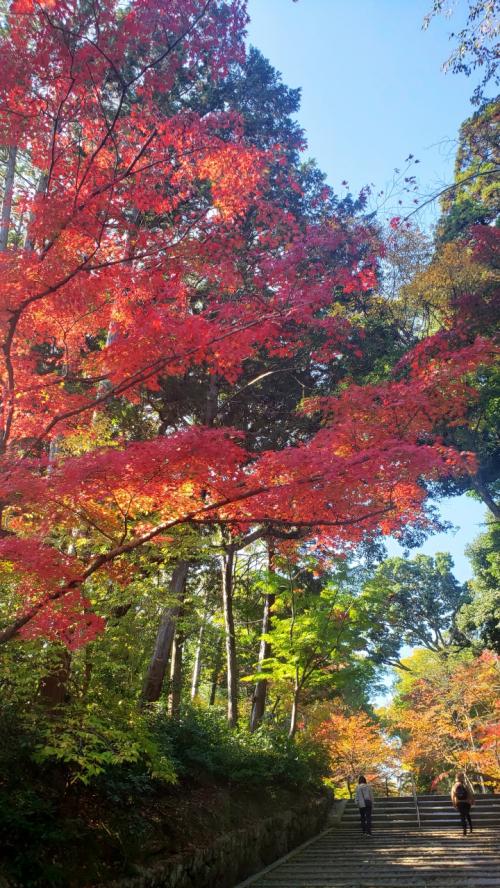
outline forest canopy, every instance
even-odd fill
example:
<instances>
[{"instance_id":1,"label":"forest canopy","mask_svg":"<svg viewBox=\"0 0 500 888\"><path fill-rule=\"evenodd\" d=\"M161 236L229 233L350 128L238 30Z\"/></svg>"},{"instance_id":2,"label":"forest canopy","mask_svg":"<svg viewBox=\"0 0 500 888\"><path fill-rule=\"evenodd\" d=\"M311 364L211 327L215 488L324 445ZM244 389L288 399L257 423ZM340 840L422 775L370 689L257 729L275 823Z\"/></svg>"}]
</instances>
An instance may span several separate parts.
<instances>
[{"instance_id":1,"label":"forest canopy","mask_svg":"<svg viewBox=\"0 0 500 888\"><path fill-rule=\"evenodd\" d=\"M108 833L116 859L138 825L130 814L115 827L116 806L162 804L201 775L219 783L315 792L324 779L351 793L354 772L362 767L387 776L399 756L426 789L459 764L483 787L498 785L498 707L491 691L498 683L498 374L494 338L498 322L498 102L484 103L461 128L454 186L446 191L433 240L412 221L395 218L386 226L368 210L366 191L340 198L305 152L305 137L295 117L301 99L257 49L245 47L246 8L242 0L132 0L129 4L15 0L2 12L0 107L0 376L0 645L1 649L0 828L8 849L8 876L30 885L39 869L66 884L58 840L76 841L82 880L110 875L98 849L85 861L82 847ZM411 548L440 526L435 506L441 496L466 493L482 501L491 516L489 526L470 551L475 576L468 585L457 581L449 554L388 559L383 540L391 536ZM392 667L400 674L392 707L376 714L372 699ZM446 714L450 693L462 706L452 726ZM428 712L440 727L429 750ZM12 807L15 772L26 786ZM463 727L473 714L473 750ZM418 649L405 658L404 643ZM101 805L102 824L92 814Z\"/></svg>"}]
</instances>

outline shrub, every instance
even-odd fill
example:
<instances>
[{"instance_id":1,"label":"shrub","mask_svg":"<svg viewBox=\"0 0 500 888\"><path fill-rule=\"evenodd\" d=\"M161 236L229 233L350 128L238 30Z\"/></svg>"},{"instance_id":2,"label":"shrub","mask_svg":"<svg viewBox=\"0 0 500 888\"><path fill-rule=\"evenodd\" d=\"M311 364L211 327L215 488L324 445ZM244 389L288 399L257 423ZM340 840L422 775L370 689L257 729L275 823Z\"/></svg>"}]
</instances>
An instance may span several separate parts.
<instances>
[{"instance_id":1,"label":"shrub","mask_svg":"<svg viewBox=\"0 0 500 888\"><path fill-rule=\"evenodd\" d=\"M178 719L174 721L161 712L155 716L152 728L157 745L167 742L179 774L200 770L216 778L247 785L280 785L289 787L319 784L328 767L323 749L312 741L300 738L293 742L284 734L274 727L264 726L252 734L243 728L236 732L229 728L224 717L215 710L191 706L184 709Z\"/></svg>"},{"instance_id":2,"label":"shrub","mask_svg":"<svg viewBox=\"0 0 500 888\"><path fill-rule=\"evenodd\" d=\"M127 712L91 705L84 707L66 707L63 718L44 718L38 728L38 740L33 751L33 759L39 763L58 762L67 766L71 782L79 781L87 784L96 777L117 767L141 764L151 777L169 783L176 782L175 768L167 747L163 742L161 749L156 743L149 729L147 718L131 709Z\"/></svg>"}]
</instances>

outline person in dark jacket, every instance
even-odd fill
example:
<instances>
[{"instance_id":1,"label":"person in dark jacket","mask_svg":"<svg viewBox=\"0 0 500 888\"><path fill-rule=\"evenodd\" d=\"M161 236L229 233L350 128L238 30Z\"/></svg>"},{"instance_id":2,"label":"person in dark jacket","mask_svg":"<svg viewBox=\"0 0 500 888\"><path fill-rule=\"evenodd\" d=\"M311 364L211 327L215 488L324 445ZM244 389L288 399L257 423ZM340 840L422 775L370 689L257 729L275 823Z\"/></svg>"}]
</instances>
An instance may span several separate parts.
<instances>
[{"instance_id":1,"label":"person in dark jacket","mask_svg":"<svg viewBox=\"0 0 500 888\"><path fill-rule=\"evenodd\" d=\"M471 817L471 808L475 801L473 792L466 781L464 772L458 772L456 776L456 781L453 786L451 792L451 799L453 804L459 813L464 837L467 833L467 824L469 827L469 832L472 833L473 827Z\"/></svg>"}]
</instances>

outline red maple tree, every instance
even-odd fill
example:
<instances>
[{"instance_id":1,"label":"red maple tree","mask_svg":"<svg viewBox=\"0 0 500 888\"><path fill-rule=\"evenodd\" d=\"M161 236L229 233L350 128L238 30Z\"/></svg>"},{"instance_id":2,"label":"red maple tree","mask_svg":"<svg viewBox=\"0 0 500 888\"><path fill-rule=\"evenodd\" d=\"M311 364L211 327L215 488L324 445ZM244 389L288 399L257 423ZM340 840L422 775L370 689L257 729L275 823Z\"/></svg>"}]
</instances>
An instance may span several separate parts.
<instances>
[{"instance_id":1,"label":"red maple tree","mask_svg":"<svg viewBox=\"0 0 500 888\"><path fill-rule=\"evenodd\" d=\"M41 634L77 647L103 628L85 596L85 581L99 569L126 583L128 553L154 540L163 541L176 524L220 522L237 534L258 523L299 528L330 541L336 549L357 544L368 532L392 533L421 516L426 493L421 480L471 469L471 458L443 445L435 431L439 422L459 423L475 395L469 376L490 354L488 341L448 329L420 345L384 384L360 386L344 378L340 396L310 400L303 409L322 417L317 432L293 447L256 453L245 445L244 430L190 424L136 441L116 439L110 447L99 439L97 419L116 398L138 405L144 389L156 390L162 378L181 376L194 367L235 385L249 360L259 354L291 359L300 349L309 348L319 367L360 346L341 307L352 294L368 292L376 283L377 253L373 231L363 223L344 224L327 214L321 222L301 223L275 199L269 185L270 168L296 189L279 144L263 152L245 142L240 119L233 111L196 113L180 102L180 90L195 90L200 65L208 66L214 81L242 54L246 12L241 0L134 0L124 12L114 0L88 6L66 0L19 0L10 7L7 32L0 42L0 142L8 147L13 175L6 178L2 216L5 241L0 253L2 354L1 480L2 532L0 559L11 564L18 581L20 609L0 638ZM96 544L79 557L64 550L60 537L83 522L97 530Z\"/></svg>"}]
</instances>

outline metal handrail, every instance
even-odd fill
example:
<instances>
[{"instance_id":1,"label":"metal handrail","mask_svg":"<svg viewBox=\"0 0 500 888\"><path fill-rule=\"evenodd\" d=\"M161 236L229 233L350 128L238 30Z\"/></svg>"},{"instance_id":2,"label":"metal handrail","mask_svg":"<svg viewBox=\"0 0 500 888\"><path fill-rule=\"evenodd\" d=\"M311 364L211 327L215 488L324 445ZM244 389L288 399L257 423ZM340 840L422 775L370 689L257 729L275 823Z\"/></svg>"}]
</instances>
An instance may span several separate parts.
<instances>
[{"instance_id":1,"label":"metal handrail","mask_svg":"<svg viewBox=\"0 0 500 888\"><path fill-rule=\"evenodd\" d=\"M421 828L421 820L418 799L417 791L416 790L416 786L413 773L410 772L410 776L412 789L412 793L415 805L417 817L418 830Z\"/></svg>"},{"instance_id":2,"label":"metal handrail","mask_svg":"<svg viewBox=\"0 0 500 888\"><path fill-rule=\"evenodd\" d=\"M411 792L414 802L417 820L418 828L421 829L421 818L415 781L413 772L407 771L401 773L397 775L397 779L400 787L400 791L404 779L408 779L409 777L411 788Z\"/></svg>"}]
</instances>

